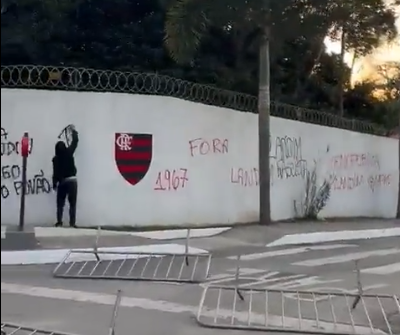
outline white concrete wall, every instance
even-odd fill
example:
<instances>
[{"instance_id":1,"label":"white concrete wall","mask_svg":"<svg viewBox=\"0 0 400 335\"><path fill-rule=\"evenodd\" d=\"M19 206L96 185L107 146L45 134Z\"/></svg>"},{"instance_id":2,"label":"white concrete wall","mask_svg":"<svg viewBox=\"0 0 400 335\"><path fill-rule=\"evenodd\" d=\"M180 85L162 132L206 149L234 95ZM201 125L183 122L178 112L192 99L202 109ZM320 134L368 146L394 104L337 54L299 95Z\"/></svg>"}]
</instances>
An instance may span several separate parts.
<instances>
[{"instance_id":1,"label":"white concrete wall","mask_svg":"<svg viewBox=\"0 0 400 335\"><path fill-rule=\"evenodd\" d=\"M2 159L2 181L1 224L14 224L18 222L19 199L10 170L13 165L17 180L21 180L17 172L22 160L7 143L18 141L25 130L33 137L32 154L29 159L28 178L36 180L36 191L27 197L26 221L29 225L49 224L55 221L55 194L47 188L51 185L51 161L57 136L66 125L73 123L80 132L81 140L76 154L79 182L78 225L129 225L133 226L203 224L225 224L254 221L258 218L257 115L183 101L176 98L108 93L86 93L12 89L1 89ZM365 216L390 218L395 216L398 192L398 140L373 136L276 118L271 119L272 216L274 220L294 218L294 201L301 201L305 191L304 174L317 164L319 179L331 178L333 185L331 198L321 215L325 217L346 217ZM153 154L149 171L139 183L132 185L125 180L117 168L115 160L115 135L117 133L147 133L153 135ZM175 188L168 189L169 182L164 176L172 175L175 170ZM161 175L163 190L158 190ZM42 171L43 177L33 177Z\"/></svg>"}]
</instances>

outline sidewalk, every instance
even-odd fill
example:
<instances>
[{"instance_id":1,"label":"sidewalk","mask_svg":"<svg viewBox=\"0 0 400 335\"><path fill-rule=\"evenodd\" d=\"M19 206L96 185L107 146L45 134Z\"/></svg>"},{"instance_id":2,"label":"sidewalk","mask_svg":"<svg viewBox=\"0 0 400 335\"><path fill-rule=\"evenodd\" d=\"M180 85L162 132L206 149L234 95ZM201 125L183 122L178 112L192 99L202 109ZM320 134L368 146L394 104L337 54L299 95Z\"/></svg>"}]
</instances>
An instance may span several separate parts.
<instances>
[{"instance_id":1,"label":"sidewalk","mask_svg":"<svg viewBox=\"0 0 400 335\"><path fill-rule=\"evenodd\" d=\"M236 227L229 230L227 228L195 229L190 231L190 240L189 245L194 252L210 252L217 256L234 250L238 252L256 252L267 247L276 248L287 246L316 244L330 242L339 242L353 240L400 236L400 220L362 220L360 221L324 222L303 222L279 223L268 226L253 225ZM156 252L160 250L174 252L184 252L184 247L187 235L187 229L178 230L147 232L102 231L98 243L99 248L124 248L125 251L128 246L131 251ZM27 257L31 263L33 258L41 258L42 263L45 249L50 254L54 254L54 249L61 249L66 252L71 249L82 248L93 248L96 242L97 229L81 229L42 227L37 227L35 231L39 246L40 253L31 252L29 256L22 256L25 251L18 251L21 258ZM13 251L2 251L2 257L17 259L15 254L11 257ZM48 256L53 260L55 256ZM15 264L19 264L16 259Z\"/></svg>"},{"instance_id":2,"label":"sidewalk","mask_svg":"<svg viewBox=\"0 0 400 335\"><path fill-rule=\"evenodd\" d=\"M281 246L291 244L322 243L329 241L328 237L339 233L343 236L338 236L333 240L338 241L345 240L346 235L350 232L354 232L350 239L377 238L387 230L391 230L387 236L400 236L400 220L396 219L387 220L371 219L358 219L360 220L306 221L275 223L267 227L258 225L248 227L244 226L237 227L222 234L223 237L244 241L258 245L262 244L272 246L273 243L289 235L292 237L292 243L280 243ZM320 240L315 239L311 242L307 242L305 236L309 236L319 232ZM362 236L362 231L370 231L372 230L380 230L373 233Z\"/></svg>"},{"instance_id":3,"label":"sidewalk","mask_svg":"<svg viewBox=\"0 0 400 335\"><path fill-rule=\"evenodd\" d=\"M181 238L186 238L188 229L161 230L149 231L135 231L113 230L101 229L101 236L136 236L158 240L165 240ZM92 236L98 235L98 230L95 228L87 228L71 229L67 227L63 228L47 227L34 227L35 234L37 238L58 237ZM231 227L223 227L219 228L191 229L190 235L193 237L203 237L216 235L231 229ZM4 239L9 226L5 226L1 225L1 238ZM27 227L28 230L33 228Z\"/></svg>"},{"instance_id":4,"label":"sidewalk","mask_svg":"<svg viewBox=\"0 0 400 335\"><path fill-rule=\"evenodd\" d=\"M334 241L400 236L400 220L374 220L325 221L309 222L305 221L281 223L275 223L269 226L254 225L233 227L197 229L190 229L190 240L197 245L205 245L212 248L217 247L221 248L241 245L270 246L320 243ZM183 243L187 237L188 229L175 230L136 232L110 231L100 230L100 246L106 247L121 246L133 246L166 243ZM98 231L94 229L79 229L44 227L35 227L35 234L42 248L48 249L61 248L78 248L93 247ZM2 225L2 239L3 237L3 227Z\"/></svg>"}]
</instances>

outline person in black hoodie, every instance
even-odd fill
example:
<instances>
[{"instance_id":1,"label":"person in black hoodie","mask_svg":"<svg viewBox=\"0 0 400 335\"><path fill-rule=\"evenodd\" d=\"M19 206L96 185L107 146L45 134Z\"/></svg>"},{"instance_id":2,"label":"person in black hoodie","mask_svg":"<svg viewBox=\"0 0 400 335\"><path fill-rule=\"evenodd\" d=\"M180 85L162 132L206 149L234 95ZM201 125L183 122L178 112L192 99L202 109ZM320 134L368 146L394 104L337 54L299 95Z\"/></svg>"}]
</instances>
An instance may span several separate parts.
<instances>
[{"instance_id":1,"label":"person in black hoodie","mask_svg":"<svg viewBox=\"0 0 400 335\"><path fill-rule=\"evenodd\" d=\"M77 170L75 165L74 154L79 142L78 133L72 124L69 128L72 133L72 143L68 146L62 141L58 141L55 146L55 155L52 161L53 163L53 189L57 191L57 221L55 225L57 227L62 227L63 223L63 212L66 200L68 198L69 206L69 210L70 226L76 228L76 209L78 185L76 174L77 174Z\"/></svg>"}]
</instances>

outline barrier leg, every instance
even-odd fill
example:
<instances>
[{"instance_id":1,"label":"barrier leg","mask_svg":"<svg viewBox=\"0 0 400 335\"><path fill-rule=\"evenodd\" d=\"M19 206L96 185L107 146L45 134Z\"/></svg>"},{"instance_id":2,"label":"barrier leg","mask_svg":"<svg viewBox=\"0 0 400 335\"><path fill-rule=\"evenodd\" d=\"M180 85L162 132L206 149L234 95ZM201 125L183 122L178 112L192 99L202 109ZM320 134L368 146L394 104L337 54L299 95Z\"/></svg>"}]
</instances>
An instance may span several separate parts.
<instances>
[{"instance_id":1,"label":"barrier leg","mask_svg":"<svg viewBox=\"0 0 400 335\"><path fill-rule=\"evenodd\" d=\"M357 306L360 301L363 294L363 289L361 279L361 275L359 266L359 262L357 259L355 262L356 277L357 283L358 294L355 298L352 305L352 310L354 310Z\"/></svg>"},{"instance_id":2,"label":"barrier leg","mask_svg":"<svg viewBox=\"0 0 400 335\"><path fill-rule=\"evenodd\" d=\"M186 266L189 266L189 248L190 232L190 228L189 230L188 228L187 233L185 244L185 260Z\"/></svg>"},{"instance_id":3,"label":"barrier leg","mask_svg":"<svg viewBox=\"0 0 400 335\"><path fill-rule=\"evenodd\" d=\"M98 248L100 239L101 231L101 227L99 226L97 230L97 231L94 247L94 254L98 262L100 261L100 258L98 252Z\"/></svg>"},{"instance_id":4,"label":"barrier leg","mask_svg":"<svg viewBox=\"0 0 400 335\"><path fill-rule=\"evenodd\" d=\"M109 335L115 335L115 331L116 321L118 314L120 304L122 297L122 291L120 290L118 290L115 303L114 305L112 317L110 326L109 331Z\"/></svg>"},{"instance_id":5,"label":"barrier leg","mask_svg":"<svg viewBox=\"0 0 400 335\"><path fill-rule=\"evenodd\" d=\"M236 267L235 278L236 292L239 297L241 301L244 301L244 297L238 287L239 287L240 271L240 265L241 255L238 255L237 258L237 263Z\"/></svg>"}]
</instances>

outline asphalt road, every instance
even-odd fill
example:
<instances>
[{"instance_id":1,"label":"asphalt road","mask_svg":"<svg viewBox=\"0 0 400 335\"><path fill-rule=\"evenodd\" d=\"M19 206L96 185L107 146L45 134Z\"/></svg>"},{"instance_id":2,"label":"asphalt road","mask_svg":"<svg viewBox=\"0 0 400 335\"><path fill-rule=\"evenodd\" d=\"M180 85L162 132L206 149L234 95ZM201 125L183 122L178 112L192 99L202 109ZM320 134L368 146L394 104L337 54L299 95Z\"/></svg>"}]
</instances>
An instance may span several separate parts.
<instances>
[{"instance_id":1,"label":"asphalt road","mask_svg":"<svg viewBox=\"0 0 400 335\"><path fill-rule=\"evenodd\" d=\"M53 278L51 274L54 266L2 266L1 321L19 323L35 327L85 335L108 334L116 291L123 290L123 298L117 320L116 335L157 335L213 335L244 334L239 331L207 329L196 324L194 317L197 311L204 284L173 284L133 281L86 279L69 279ZM240 265L240 284L248 288L270 288L278 290L328 290L332 292L358 292L354 260L358 259L363 287L366 293L400 294L400 243L398 237L304 246L291 246L276 248L263 247L268 241L249 239L241 240L236 235L228 235L196 240L195 247L205 249L214 254L210 270L210 281L217 285L234 285L237 264L236 255L242 254ZM254 303L251 312L253 320L257 320L265 314L265 296L244 291L245 302L237 301L238 316L244 323L249 309L249 299ZM393 334L400 334L400 320L394 305L382 301L383 306L387 313ZM297 295L284 294L286 320L297 317ZM308 295L300 295L303 316L315 319L313 298ZM211 321L217 306L218 291L214 291L206 301L205 320ZM234 295L225 292L218 313L226 317L231 312ZM328 296L316 300L319 307L319 320L332 320L328 310ZM270 297L270 314L280 315L282 297L278 292ZM339 318L349 317L344 298L335 298L334 303ZM378 319L376 310L371 313L375 327L386 328L382 315ZM116 268L127 274L132 262L121 265L121 261ZM177 262L171 269L171 277L179 275L180 266ZM205 262L199 262L197 272L200 277L205 273ZM146 269L147 277L156 270L155 262ZM367 321L356 316L356 322L368 325ZM375 301L366 304L376 309L379 303ZM145 261L142 266L134 276L141 276ZM191 273L194 264L193 260L187 270ZM161 265L164 269L164 275L168 270L168 266ZM30 333L24 332L13 335L25 335Z\"/></svg>"}]
</instances>

